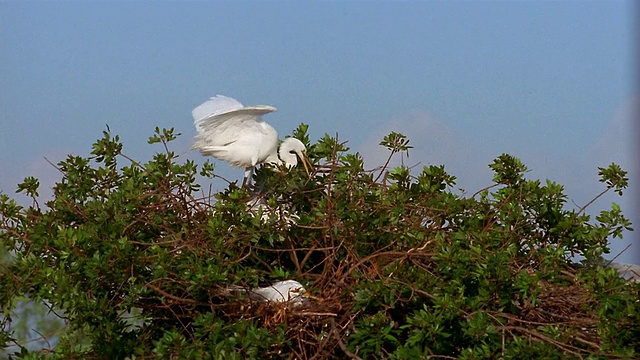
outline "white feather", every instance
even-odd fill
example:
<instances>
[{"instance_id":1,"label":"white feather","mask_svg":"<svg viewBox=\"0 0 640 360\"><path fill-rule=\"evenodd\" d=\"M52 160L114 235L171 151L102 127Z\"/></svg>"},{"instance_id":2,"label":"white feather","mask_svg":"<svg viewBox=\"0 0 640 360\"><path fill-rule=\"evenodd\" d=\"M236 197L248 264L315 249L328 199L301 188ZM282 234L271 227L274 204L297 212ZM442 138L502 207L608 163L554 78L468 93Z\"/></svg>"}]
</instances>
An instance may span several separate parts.
<instances>
[{"instance_id":1,"label":"white feather","mask_svg":"<svg viewBox=\"0 0 640 360\"><path fill-rule=\"evenodd\" d=\"M191 112L198 132L202 131L201 121L214 116L234 111L244 107L240 102L235 99L221 95L216 95L197 107Z\"/></svg>"}]
</instances>

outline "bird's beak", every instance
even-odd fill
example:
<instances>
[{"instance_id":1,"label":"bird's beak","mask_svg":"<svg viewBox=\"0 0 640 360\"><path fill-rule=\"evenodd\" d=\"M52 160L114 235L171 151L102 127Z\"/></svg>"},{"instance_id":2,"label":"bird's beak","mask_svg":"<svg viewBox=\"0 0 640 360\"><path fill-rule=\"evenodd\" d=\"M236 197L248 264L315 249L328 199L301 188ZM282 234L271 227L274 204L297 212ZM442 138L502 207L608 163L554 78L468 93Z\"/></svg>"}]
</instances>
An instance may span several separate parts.
<instances>
[{"instance_id":1,"label":"bird's beak","mask_svg":"<svg viewBox=\"0 0 640 360\"><path fill-rule=\"evenodd\" d=\"M308 170L313 168L313 167L306 153L303 152L300 157L303 165L308 176L309 178L310 176L310 170Z\"/></svg>"},{"instance_id":2,"label":"bird's beak","mask_svg":"<svg viewBox=\"0 0 640 360\"><path fill-rule=\"evenodd\" d=\"M318 297L311 295L305 292L306 293L301 294L302 297L303 295L303 297L317 301L322 301L322 299Z\"/></svg>"}]
</instances>

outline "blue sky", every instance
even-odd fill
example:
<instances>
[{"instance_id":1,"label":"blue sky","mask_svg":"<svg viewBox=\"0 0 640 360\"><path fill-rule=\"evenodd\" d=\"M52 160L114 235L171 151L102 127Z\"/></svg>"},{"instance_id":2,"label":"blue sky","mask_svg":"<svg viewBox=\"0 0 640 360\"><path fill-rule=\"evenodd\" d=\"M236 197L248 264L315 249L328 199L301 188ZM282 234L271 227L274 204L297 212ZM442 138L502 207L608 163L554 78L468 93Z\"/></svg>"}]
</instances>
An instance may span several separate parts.
<instances>
[{"instance_id":1,"label":"blue sky","mask_svg":"<svg viewBox=\"0 0 640 360\"><path fill-rule=\"evenodd\" d=\"M469 193L487 185L491 177L487 164L503 151L519 157L532 169L530 177L550 178L565 185L571 201L581 206L603 189L597 180L597 168L615 161L631 172L631 188L622 199L611 196L594 203L593 211L608 208L608 202L617 201L636 224L640 224L640 210L634 199L640 196L640 186L633 114L640 102L634 78L634 15L638 14L631 1L581 2L299 2L9 2L0 2L0 191L12 194L18 181L30 175L42 178L43 185L50 186L59 176L43 157L56 163L70 153L85 155L107 125L125 141L125 151L136 159L147 160L154 149L145 143L155 126L173 127L184 135L173 147L181 156L202 161L200 154L188 150L195 132L190 115L192 108L216 93L232 96L247 105L264 104L276 106L279 111L265 118L284 136L301 122L309 123L312 140L335 132L363 155L372 168L385 155L376 147L382 136L392 130L405 132L413 144L408 164L443 164ZM640 263L640 245L634 245L617 260ZM227 178L241 178L243 171L220 164L217 169ZM625 241L614 244L614 254L639 237L635 234L627 234Z\"/></svg>"}]
</instances>

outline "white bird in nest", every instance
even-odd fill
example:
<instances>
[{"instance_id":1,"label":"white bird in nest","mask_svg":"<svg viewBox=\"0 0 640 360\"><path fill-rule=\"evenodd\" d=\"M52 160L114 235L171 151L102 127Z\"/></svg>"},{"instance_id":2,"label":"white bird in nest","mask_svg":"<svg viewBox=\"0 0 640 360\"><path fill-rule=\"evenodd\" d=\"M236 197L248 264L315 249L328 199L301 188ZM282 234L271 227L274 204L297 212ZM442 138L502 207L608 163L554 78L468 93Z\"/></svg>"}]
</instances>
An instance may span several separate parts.
<instances>
[{"instance_id":1,"label":"white bird in nest","mask_svg":"<svg viewBox=\"0 0 640 360\"><path fill-rule=\"evenodd\" d=\"M314 298L307 294L304 286L297 281L293 280L286 280L284 281L279 281L270 286L266 287L252 289L248 292L249 298L256 301L260 301L276 303L289 303L293 305L299 305L303 303L306 298ZM227 289L229 291L245 292L247 290L235 286Z\"/></svg>"},{"instance_id":2,"label":"white bird in nest","mask_svg":"<svg viewBox=\"0 0 640 360\"><path fill-rule=\"evenodd\" d=\"M303 302L306 289L298 281L292 280L286 280L277 282L270 286L261 288L252 289L249 293L249 297L254 300L273 302L289 302L293 304L298 304Z\"/></svg>"},{"instance_id":3,"label":"white bird in nest","mask_svg":"<svg viewBox=\"0 0 640 360\"><path fill-rule=\"evenodd\" d=\"M276 130L262 119L261 115L276 111L272 106L260 105L245 107L238 101L232 98L220 95L216 95L197 107L192 112L195 126L198 132L193 148L199 150L202 155L211 156L228 162L233 166L245 168L244 186L249 180L250 184L254 169L258 164L267 163L279 165L284 163L289 169L298 165L298 157L302 162L308 175L311 164L306 155L306 148L302 142L294 138L288 138L284 140L278 150L278 135Z\"/></svg>"}]
</instances>

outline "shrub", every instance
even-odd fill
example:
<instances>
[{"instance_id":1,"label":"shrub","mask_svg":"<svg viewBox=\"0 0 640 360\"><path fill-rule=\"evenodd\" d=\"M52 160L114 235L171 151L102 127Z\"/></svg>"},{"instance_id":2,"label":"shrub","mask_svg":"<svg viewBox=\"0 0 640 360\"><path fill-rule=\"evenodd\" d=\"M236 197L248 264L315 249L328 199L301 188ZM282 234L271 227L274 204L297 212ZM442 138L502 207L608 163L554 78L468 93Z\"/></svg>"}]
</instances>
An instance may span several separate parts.
<instances>
[{"instance_id":1,"label":"shrub","mask_svg":"<svg viewBox=\"0 0 640 360\"><path fill-rule=\"evenodd\" d=\"M561 184L525 179L526 167L517 158L503 153L491 165L495 183L468 197L450 191L456 180L441 166L427 166L415 177L406 166L365 171L362 158L330 135L311 145L303 123L293 134L307 145L315 169L310 179L302 170L276 171L265 166L256 172L257 192L231 184L218 194L205 194L196 179L216 177L211 162L199 167L191 160L181 161L168 147L177 136L172 130L158 129L148 142L163 148L144 164L126 156L119 138L107 132L94 144L90 157L71 156L57 164L63 179L54 186L54 198L43 207L38 206L38 179L27 178L17 189L33 198L33 205L24 209L5 194L0 194L0 239L13 257L1 265L2 346L17 345L22 350L15 356L66 358L314 358L515 358L633 358L640 352L640 285L623 281L614 270L598 266L611 241L631 226L616 203L592 220L583 210L568 209ZM66 322L66 328L54 349L29 351L6 326L17 297L45 303ZM305 284L312 297L299 307L253 301L230 289L251 288L291 277ZM600 170L601 182L621 195L627 184L626 173L614 164ZM390 133L381 143L393 155L410 150L409 142L402 134Z\"/></svg>"}]
</instances>

